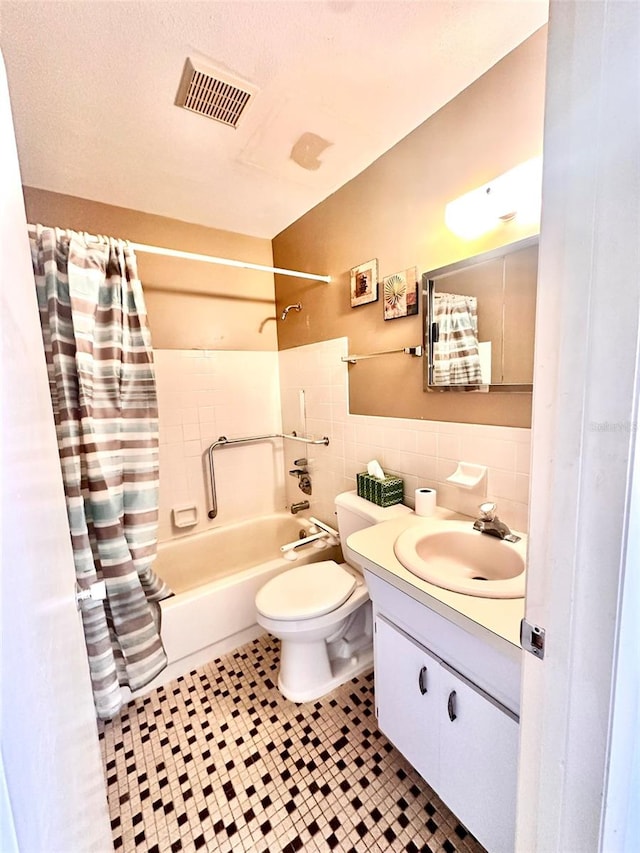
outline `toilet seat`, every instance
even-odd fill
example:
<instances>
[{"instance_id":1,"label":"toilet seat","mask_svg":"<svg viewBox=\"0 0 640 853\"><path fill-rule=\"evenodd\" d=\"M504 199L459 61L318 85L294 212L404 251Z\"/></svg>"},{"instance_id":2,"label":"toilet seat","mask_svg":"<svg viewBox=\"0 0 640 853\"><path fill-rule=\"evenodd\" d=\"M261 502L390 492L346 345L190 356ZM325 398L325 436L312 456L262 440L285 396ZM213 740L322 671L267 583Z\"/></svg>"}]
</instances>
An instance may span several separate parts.
<instances>
[{"instance_id":1,"label":"toilet seat","mask_svg":"<svg viewBox=\"0 0 640 853\"><path fill-rule=\"evenodd\" d=\"M255 602L258 612L267 618L286 621L309 619L327 614L341 606L352 594L357 584L356 578L334 561L323 561L300 566L285 572L267 582L258 592Z\"/></svg>"}]
</instances>

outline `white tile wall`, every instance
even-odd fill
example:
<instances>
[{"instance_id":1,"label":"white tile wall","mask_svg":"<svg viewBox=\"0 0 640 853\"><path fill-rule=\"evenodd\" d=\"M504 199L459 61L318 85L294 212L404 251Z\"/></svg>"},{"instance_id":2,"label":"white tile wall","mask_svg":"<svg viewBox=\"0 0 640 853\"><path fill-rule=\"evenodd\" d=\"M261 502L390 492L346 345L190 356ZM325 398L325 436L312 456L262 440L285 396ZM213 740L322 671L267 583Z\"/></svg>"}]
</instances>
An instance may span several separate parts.
<instances>
[{"instance_id":1,"label":"white tile wall","mask_svg":"<svg viewBox=\"0 0 640 853\"><path fill-rule=\"evenodd\" d=\"M486 498L498 502L500 516L511 527L523 531L528 529L530 429L352 415L348 413L348 367L340 358L347 353L347 338L340 339L280 351L280 383L283 407L282 413L284 430L297 429L317 437L329 435L329 447L307 447L312 484L311 513L328 522L334 521L333 497L341 491L355 488L355 474L365 469L368 461L375 457L387 471L402 476L405 486L405 502L412 505L416 487L437 488L439 505L472 515L477 515L477 504ZM482 497L445 482L459 461L474 462L488 466L487 497ZM293 478L286 477L287 503L303 498ZM285 446L285 465L290 467L300 448ZM301 418L299 395L301 388L305 391L306 425Z\"/></svg>"},{"instance_id":2,"label":"white tile wall","mask_svg":"<svg viewBox=\"0 0 640 853\"><path fill-rule=\"evenodd\" d=\"M285 505L282 440L218 449L214 453L219 513L215 521L207 518L210 500L206 450L221 434L231 438L282 432L277 352L178 350L155 350L160 422L160 541L282 509ZM196 527L179 529L172 526L171 508L186 504L196 504L200 521Z\"/></svg>"},{"instance_id":3,"label":"white tile wall","mask_svg":"<svg viewBox=\"0 0 640 853\"><path fill-rule=\"evenodd\" d=\"M497 501L500 515L513 529L528 530L530 429L351 415L348 411L348 367L340 358L348 353L346 337L279 352L237 352L186 350L157 350L155 354L160 414L160 541L278 510L293 502L309 499L310 513L334 525L334 498L339 492L355 488L355 476L374 457L388 471L404 478L406 503L412 506L415 488L426 486L438 489L438 504L473 516L482 497L444 482L460 460L488 465L487 498ZM208 520L209 488L206 448L222 434L230 438L293 430L302 435L331 439L328 448L284 440L220 449L214 452L219 514L214 521ZM195 528L179 529L172 526L171 508L195 502L200 520ZM308 498L288 472L301 457L307 457L314 492Z\"/></svg>"}]
</instances>

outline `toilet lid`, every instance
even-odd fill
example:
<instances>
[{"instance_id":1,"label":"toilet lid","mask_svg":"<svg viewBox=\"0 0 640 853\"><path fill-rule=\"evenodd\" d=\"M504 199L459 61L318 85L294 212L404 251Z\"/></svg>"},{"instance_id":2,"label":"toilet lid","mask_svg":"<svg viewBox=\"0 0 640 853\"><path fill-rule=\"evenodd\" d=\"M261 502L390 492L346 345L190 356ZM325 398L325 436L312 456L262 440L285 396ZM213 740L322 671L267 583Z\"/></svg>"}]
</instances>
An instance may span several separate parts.
<instances>
[{"instance_id":1,"label":"toilet lid","mask_svg":"<svg viewBox=\"0 0 640 853\"><path fill-rule=\"evenodd\" d=\"M287 571L267 582L258 592L255 603L258 610L265 617L283 620L307 619L323 615L336 609L348 599L356 585L356 578L332 560L303 565Z\"/></svg>"}]
</instances>

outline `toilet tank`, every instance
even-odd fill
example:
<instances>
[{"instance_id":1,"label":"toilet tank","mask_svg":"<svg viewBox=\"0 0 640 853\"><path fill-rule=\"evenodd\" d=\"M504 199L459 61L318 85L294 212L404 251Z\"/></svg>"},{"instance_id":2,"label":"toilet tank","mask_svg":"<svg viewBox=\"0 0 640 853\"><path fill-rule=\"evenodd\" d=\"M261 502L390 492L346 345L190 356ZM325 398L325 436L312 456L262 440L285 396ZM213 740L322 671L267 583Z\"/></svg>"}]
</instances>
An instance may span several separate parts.
<instances>
[{"instance_id":1,"label":"toilet tank","mask_svg":"<svg viewBox=\"0 0 640 853\"><path fill-rule=\"evenodd\" d=\"M352 566L359 568L359 557L346 544L349 536L357 531L411 512L410 508L400 503L389 507L381 507L358 496L355 490L337 495L335 501L341 545L345 561Z\"/></svg>"}]
</instances>

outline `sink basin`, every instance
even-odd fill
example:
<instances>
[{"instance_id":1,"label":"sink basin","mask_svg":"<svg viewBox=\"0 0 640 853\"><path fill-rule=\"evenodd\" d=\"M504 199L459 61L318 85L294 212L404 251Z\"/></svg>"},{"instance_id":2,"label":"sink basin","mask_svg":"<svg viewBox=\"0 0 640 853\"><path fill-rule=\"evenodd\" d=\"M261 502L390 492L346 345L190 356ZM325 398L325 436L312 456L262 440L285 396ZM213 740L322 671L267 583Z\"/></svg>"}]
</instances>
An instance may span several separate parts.
<instances>
[{"instance_id":1,"label":"sink basin","mask_svg":"<svg viewBox=\"0 0 640 853\"><path fill-rule=\"evenodd\" d=\"M524 538L514 544L474 530L471 522L428 519L422 523L409 528L399 535L394 544L394 552L400 563L411 573L429 583L451 591L484 598L507 599L525 597L526 542Z\"/></svg>"}]
</instances>

